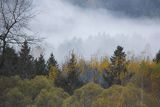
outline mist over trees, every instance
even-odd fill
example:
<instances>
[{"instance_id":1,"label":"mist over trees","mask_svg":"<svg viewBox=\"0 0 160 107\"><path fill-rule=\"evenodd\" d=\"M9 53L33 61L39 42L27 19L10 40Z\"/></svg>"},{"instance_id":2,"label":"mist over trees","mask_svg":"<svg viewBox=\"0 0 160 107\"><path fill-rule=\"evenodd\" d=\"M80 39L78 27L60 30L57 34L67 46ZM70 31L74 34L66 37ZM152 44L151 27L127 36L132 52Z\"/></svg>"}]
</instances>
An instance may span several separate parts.
<instances>
[{"instance_id":1,"label":"mist over trees","mask_svg":"<svg viewBox=\"0 0 160 107\"><path fill-rule=\"evenodd\" d=\"M134 56L127 58L127 54L122 46L117 46L112 56L105 56L100 58L100 59L95 56L92 56L89 61L81 57L73 51L70 52L66 59L64 63L58 63L57 59L55 58L54 53L50 53L50 56L46 59L45 54L41 54L37 57L33 57L31 53L31 42L35 42L35 38L31 36L24 35L23 29L26 28L29 21L32 15L31 13L32 7L32 0L1 0L0 3L0 107L159 107L160 103L160 52L159 50L152 61L147 58L140 58L138 59ZM19 50L13 48L15 43Z\"/></svg>"},{"instance_id":2,"label":"mist over trees","mask_svg":"<svg viewBox=\"0 0 160 107\"><path fill-rule=\"evenodd\" d=\"M79 57L72 51L65 62L60 67L56 60L52 52L47 60L46 60L42 54L38 58L34 58L30 53L30 48L26 39L21 46L20 52L16 52L14 48L7 46L5 56L6 59L4 63L3 69L0 69L1 72L3 72L0 76L0 91L2 92L0 98L0 106L5 107L23 107L27 106L44 107L48 106L49 107L83 107L95 107L99 106L104 107L124 107L122 106L131 107L133 106L138 107L144 106L147 107L153 106L154 107L158 107L159 102L160 98L159 91L160 87L159 86L160 71L159 67L160 65L154 60L159 60L158 53L153 61L149 60L141 60L127 59L126 56L127 55L121 46L117 46L113 54L110 58L104 57L100 60L93 58L89 61L84 61L86 60Z\"/></svg>"}]
</instances>

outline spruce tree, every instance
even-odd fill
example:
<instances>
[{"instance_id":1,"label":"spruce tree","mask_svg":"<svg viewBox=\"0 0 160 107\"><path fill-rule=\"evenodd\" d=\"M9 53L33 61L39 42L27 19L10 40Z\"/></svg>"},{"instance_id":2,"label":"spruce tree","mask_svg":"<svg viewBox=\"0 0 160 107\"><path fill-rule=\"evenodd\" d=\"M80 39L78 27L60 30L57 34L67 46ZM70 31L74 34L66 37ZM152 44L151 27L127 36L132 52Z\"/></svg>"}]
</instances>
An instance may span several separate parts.
<instances>
[{"instance_id":1,"label":"spruce tree","mask_svg":"<svg viewBox=\"0 0 160 107\"><path fill-rule=\"evenodd\" d=\"M112 68L114 72L113 72L116 77L118 77L123 71L125 74L126 70L126 55L124 51L123 53L123 48L121 46L117 46L117 48L114 52L114 55L110 58L111 62L111 68Z\"/></svg>"},{"instance_id":2,"label":"spruce tree","mask_svg":"<svg viewBox=\"0 0 160 107\"><path fill-rule=\"evenodd\" d=\"M19 61L19 68L20 76L23 78L32 78L34 75L33 58L31 54L30 56L30 46L29 48L27 40L25 40L22 45L21 49L19 53L20 56Z\"/></svg>"},{"instance_id":3,"label":"spruce tree","mask_svg":"<svg viewBox=\"0 0 160 107\"><path fill-rule=\"evenodd\" d=\"M44 57L41 53L39 58L35 60L35 69L36 75L46 75L46 66Z\"/></svg>"},{"instance_id":4,"label":"spruce tree","mask_svg":"<svg viewBox=\"0 0 160 107\"><path fill-rule=\"evenodd\" d=\"M51 53L49 58L47 62L47 68L49 72L52 66L53 66L57 68L58 68L58 65L56 60L53 54L54 53Z\"/></svg>"},{"instance_id":5,"label":"spruce tree","mask_svg":"<svg viewBox=\"0 0 160 107\"><path fill-rule=\"evenodd\" d=\"M104 76L107 81L109 84L109 86L113 84L121 84L121 74L125 75L127 71L126 65L127 63L126 59L126 55L124 51L123 52L123 47L119 46L117 46L117 48L114 52L114 53L113 57L112 55L110 59L111 63L109 69L106 71Z\"/></svg>"}]
</instances>

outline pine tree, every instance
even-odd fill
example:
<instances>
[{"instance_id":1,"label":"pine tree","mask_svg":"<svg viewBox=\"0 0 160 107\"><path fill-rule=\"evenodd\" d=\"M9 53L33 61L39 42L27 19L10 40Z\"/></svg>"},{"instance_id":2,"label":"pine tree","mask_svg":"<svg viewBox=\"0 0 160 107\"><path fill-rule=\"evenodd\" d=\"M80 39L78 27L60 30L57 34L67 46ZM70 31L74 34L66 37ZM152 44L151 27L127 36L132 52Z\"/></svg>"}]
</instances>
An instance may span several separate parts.
<instances>
[{"instance_id":1,"label":"pine tree","mask_svg":"<svg viewBox=\"0 0 160 107\"><path fill-rule=\"evenodd\" d=\"M20 76L23 78L32 78L34 74L33 67L34 69L33 64L33 58L30 54L30 46L29 48L27 40L25 40L22 45L21 49L19 53L20 57L19 61L19 65L20 69L19 67Z\"/></svg>"},{"instance_id":2,"label":"pine tree","mask_svg":"<svg viewBox=\"0 0 160 107\"><path fill-rule=\"evenodd\" d=\"M46 71L46 66L44 57L41 53L39 58L35 60L35 69L36 75L46 75L47 74Z\"/></svg>"},{"instance_id":3,"label":"pine tree","mask_svg":"<svg viewBox=\"0 0 160 107\"><path fill-rule=\"evenodd\" d=\"M157 63L160 63L160 49L156 55L155 59L153 61Z\"/></svg>"}]
</instances>

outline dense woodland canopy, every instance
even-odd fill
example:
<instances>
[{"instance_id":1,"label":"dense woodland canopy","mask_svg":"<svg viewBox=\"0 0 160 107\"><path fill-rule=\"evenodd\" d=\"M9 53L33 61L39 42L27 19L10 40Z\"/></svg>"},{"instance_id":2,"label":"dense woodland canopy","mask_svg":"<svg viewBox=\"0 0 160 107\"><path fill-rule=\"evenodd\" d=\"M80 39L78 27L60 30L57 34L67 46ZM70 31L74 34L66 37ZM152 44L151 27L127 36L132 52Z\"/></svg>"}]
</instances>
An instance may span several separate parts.
<instances>
[{"instance_id":1,"label":"dense woodland canopy","mask_svg":"<svg viewBox=\"0 0 160 107\"><path fill-rule=\"evenodd\" d=\"M135 58L126 58L126 54L121 46L117 46L113 54L110 58L104 57L99 60L95 57L88 61L79 57L72 51L65 62L61 67L59 65L55 58L52 52L50 56L47 61L42 54L38 58L34 58L30 53L30 48L27 41L24 41L19 52L16 52L14 48L10 46L7 46L5 54L5 59L4 66L0 70L0 107L24 107L28 106L37 107L116 107L158 107L160 99L160 62L159 51L153 60L143 59L144 60L139 60Z\"/></svg>"},{"instance_id":2,"label":"dense woodland canopy","mask_svg":"<svg viewBox=\"0 0 160 107\"><path fill-rule=\"evenodd\" d=\"M49 58L45 59L43 54L36 58L32 56L31 51L30 43L34 43L36 39L26 35L23 35L22 28L26 27L28 22L32 15L27 13L30 11L31 0L1 0L0 3L0 107L159 107L160 103L160 50L152 61L147 58L141 59L134 58L136 57L127 58L127 55L122 46L117 46L112 56L110 57L107 56L100 59L93 57L88 61L80 57L72 51L63 64L59 64L55 58L53 53L51 53ZM19 51L14 48L15 44L19 49Z\"/></svg>"}]
</instances>

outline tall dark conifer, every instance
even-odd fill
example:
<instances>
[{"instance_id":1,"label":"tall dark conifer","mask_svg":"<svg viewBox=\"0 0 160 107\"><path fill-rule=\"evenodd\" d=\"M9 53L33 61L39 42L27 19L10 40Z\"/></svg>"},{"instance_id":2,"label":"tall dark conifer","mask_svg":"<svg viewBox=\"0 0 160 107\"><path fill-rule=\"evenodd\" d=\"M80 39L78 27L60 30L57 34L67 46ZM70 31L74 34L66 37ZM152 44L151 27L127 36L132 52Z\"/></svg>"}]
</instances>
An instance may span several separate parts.
<instances>
[{"instance_id":1,"label":"tall dark conifer","mask_svg":"<svg viewBox=\"0 0 160 107\"><path fill-rule=\"evenodd\" d=\"M47 66L48 72L50 70L53 65L55 67L58 68L58 65L56 60L52 52L47 62Z\"/></svg>"},{"instance_id":2,"label":"tall dark conifer","mask_svg":"<svg viewBox=\"0 0 160 107\"><path fill-rule=\"evenodd\" d=\"M36 75L46 75L47 74L46 71L46 66L44 56L41 54L39 58L35 60L35 69Z\"/></svg>"},{"instance_id":3,"label":"tall dark conifer","mask_svg":"<svg viewBox=\"0 0 160 107\"><path fill-rule=\"evenodd\" d=\"M119 77L119 76L123 71L125 73L127 69L126 68L126 55L124 51L123 52L123 47L119 46L116 47L118 48L114 51L114 55L110 58L111 62L111 69L113 70L113 74L117 77Z\"/></svg>"},{"instance_id":4,"label":"tall dark conifer","mask_svg":"<svg viewBox=\"0 0 160 107\"><path fill-rule=\"evenodd\" d=\"M19 61L19 66L20 70L19 68L20 76L23 78L32 78L34 75L33 59L34 60L31 54L30 53L30 46L29 48L28 43L26 39L22 45L21 49L19 53L20 56Z\"/></svg>"},{"instance_id":5,"label":"tall dark conifer","mask_svg":"<svg viewBox=\"0 0 160 107\"><path fill-rule=\"evenodd\" d=\"M119 46L116 47L118 48L114 51L114 55L110 57L111 63L109 68L105 73L104 78L106 79L109 84L109 86L113 84L121 84L121 80L120 78L121 74L124 74L125 75L127 71L126 64L127 66L126 55L124 51L123 52L123 47Z\"/></svg>"},{"instance_id":6,"label":"tall dark conifer","mask_svg":"<svg viewBox=\"0 0 160 107\"><path fill-rule=\"evenodd\" d=\"M51 53L49 59L47 61L47 66L46 64L47 68L47 71L46 72L48 76L51 72L53 72L52 68L53 70L53 68L56 69L55 72L58 71L57 74L58 72L58 76L59 74L59 67L57 62L53 54L54 53Z\"/></svg>"}]
</instances>

